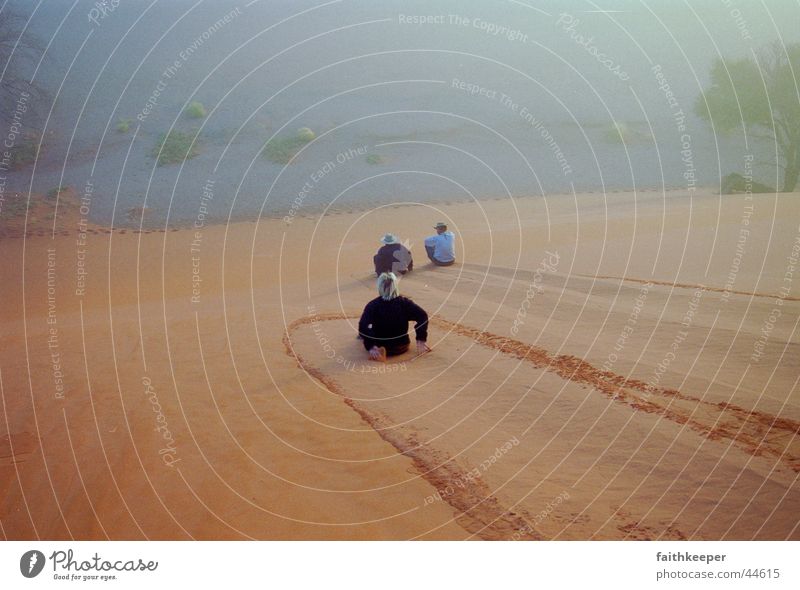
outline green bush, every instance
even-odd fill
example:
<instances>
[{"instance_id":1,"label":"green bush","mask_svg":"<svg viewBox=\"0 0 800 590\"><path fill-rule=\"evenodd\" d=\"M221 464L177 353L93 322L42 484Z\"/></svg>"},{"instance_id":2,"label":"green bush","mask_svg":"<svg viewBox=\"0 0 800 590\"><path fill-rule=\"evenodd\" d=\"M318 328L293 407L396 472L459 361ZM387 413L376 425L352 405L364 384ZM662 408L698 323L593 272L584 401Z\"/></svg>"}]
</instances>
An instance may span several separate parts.
<instances>
[{"instance_id":1,"label":"green bush","mask_svg":"<svg viewBox=\"0 0 800 590\"><path fill-rule=\"evenodd\" d=\"M305 142L309 142L313 140L316 136L314 132L310 128L306 127L303 127L298 129L296 136L300 139L304 140Z\"/></svg>"},{"instance_id":2,"label":"green bush","mask_svg":"<svg viewBox=\"0 0 800 590\"><path fill-rule=\"evenodd\" d=\"M203 104L197 101L192 101L188 106L185 111L186 115L191 118L196 119L200 119L205 117L207 113L205 108Z\"/></svg>"},{"instance_id":3,"label":"green bush","mask_svg":"<svg viewBox=\"0 0 800 590\"><path fill-rule=\"evenodd\" d=\"M290 137L274 138L266 143L263 150L264 155L270 160L276 163L282 164L286 164L290 163L300 149L314 139L315 135L313 131L306 127L299 129L296 135Z\"/></svg>"},{"instance_id":4,"label":"green bush","mask_svg":"<svg viewBox=\"0 0 800 590\"><path fill-rule=\"evenodd\" d=\"M157 160L158 166L181 163L198 155L199 151L196 139L197 137L196 133L188 133L176 130L173 130L167 134L162 134L159 139L157 145L152 149L152 154Z\"/></svg>"},{"instance_id":5,"label":"green bush","mask_svg":"<svg viewBox=\"0 0 800 590\"><path fill-rule=\"evenodd\" d=\"M55 198L56 197L61 193L67 190L68 186L60 186L51 189L48 191L46 196L51 199Z\"/></svg>"},{"instance_id":6,"label":"green bush","mask_svg":"<svg viewBox=\"0 0 800 590\"><path fill-rule=\"evenodd\" d=\"M132 120L130 119L119 119L116 125L117 132L122 133L126 133L129 131Z\"/></svg>"},{"instance_id":7,"label":"green bush","mask_svg":"<svg viewBox=\"0 0 800 590\"><path fill-rule=\"evenodd\" d=\"M10 162L11 168L15 169L20 168L35 161L38 154L38 140L33 138L25 138L20 141L9 150L11 155Z\"/></svg>"}]
</instances>

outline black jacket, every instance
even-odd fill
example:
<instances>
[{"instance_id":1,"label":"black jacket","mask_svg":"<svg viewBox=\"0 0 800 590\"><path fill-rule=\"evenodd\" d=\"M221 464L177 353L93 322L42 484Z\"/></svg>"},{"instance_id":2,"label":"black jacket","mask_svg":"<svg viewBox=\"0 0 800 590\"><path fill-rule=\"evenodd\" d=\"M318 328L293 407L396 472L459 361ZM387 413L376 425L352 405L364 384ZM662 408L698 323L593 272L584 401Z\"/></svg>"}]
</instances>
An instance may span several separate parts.
<instances>
[{"instance_id":1,"label":"black jacket","mask_svg":"<svg viewBox=\"0 0 800 590\"><path fill-rule=\"evenodd\" d=\"M375 270L377 275L386 272L403 273L413 269L413 262L410 250L400 243L383 245L374 257Z\"/></svg>"},{"instance_id":2,"label":"black jacket","mask_svg":"<svg viewBox=\"0 0 800 590\"><path fill-rule=\"evenodd\" d=\"M428 314L410 299L402 296L387 301L378 297L367 304L362 314L359 324L359 332L363 339L365 348L369 350L374 346L383 346L389 348L411 343L408 334L408 325L409 321L415 321L416 340L427 341Z\"/></svg>"}]
</instances>

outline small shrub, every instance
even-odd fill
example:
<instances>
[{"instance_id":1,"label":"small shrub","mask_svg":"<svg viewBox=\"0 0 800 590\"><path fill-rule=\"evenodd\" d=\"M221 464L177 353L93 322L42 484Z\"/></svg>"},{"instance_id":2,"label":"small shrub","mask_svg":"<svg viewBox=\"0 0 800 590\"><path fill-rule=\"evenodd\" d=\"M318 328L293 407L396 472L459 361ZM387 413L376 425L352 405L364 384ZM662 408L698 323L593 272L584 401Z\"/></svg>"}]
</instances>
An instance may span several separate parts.
<instances>
[{"instance_id":1,"label":"small shrub","mask_svg":"<svg viewBox=\"0 0 800 590\"><path fill-rule=\"evenodd\" d=\"M371 165L379 165L384 163L385 161L383 157L377 154L371 154L366 157L366 162Z\"/></svg>"},{"instance_id":2,"label":"small shrub","mask_svg":"<svg viewBox=\"0 0 800 590\"><path fill-rule=\"evenodd\" d=\"M38 155L38 139L30 137L21 140L10 149L10 168L17 169L34 162Z\"/></svg>"},{"instance_id":3,"label":"small shrub","mask_svg":"<svg viewBox=\"0 0 800 590\"><path fill-rule=\"evenodd\" d=\"M312 141L316 136L314 132L310 128L306 127L301 127L303 128L298 129L296 136L306 142Z\"/></svg>"},{"instance_id":4,"label":"small shrub","mask_svg":"<svg viewBox=\"0 0 800 590\"><path fill-rule=\"evenodd\" d=\"M122 133L126 133L129 131L132 120L130 119L119 119L116 125L117 132Z\"/></svg>"},{"instance_id":5,"label":"small shrub","mask_svg":"<svg viewBox=\"0 0 800 590\"><path fill-rule=\"evenodd\" d=\"M270 160L276 163L283 164L289 164L299 150L315 138L313 131L306 127L298 130L297 134L290 137L274 138L266 143L263 150L264 155Z\"/></svg>"},{"instance_id":6,"label":"small shrub","mask_svg":"<svg viewBox=\"0 0 800 590\"><path fill-rule=\"evenodd\" d=\"M157 144L153 149L152 154L157 160L158 166L181 163L198 155L199 152L195 133L188 133L176 130L172 130L170 133L161 135Z\"/></svg>"},{"instance_id":7,"label":"small shrub","mask_svg":"<svg viewBox=\"0 0 800 590\"><path fill-rule=\"evenodd\" d=\"M61 193L67 190L69 188L66 186L60 186L50 189L47 193L47 198L51 199L55 198Z\"/></svg>"},{"instance_id":8,"label":"small shrub","mask_svg":"<svg viewBox=\"0 0 800 590\"><path fill-rule=\"evenodd\" d=\"M200 119L205 117L207 113L205 108L203 104L197 101L192 101L188 106L185 111L186 115L191 118L196 119Z\"/></svg>"}]
</instances>

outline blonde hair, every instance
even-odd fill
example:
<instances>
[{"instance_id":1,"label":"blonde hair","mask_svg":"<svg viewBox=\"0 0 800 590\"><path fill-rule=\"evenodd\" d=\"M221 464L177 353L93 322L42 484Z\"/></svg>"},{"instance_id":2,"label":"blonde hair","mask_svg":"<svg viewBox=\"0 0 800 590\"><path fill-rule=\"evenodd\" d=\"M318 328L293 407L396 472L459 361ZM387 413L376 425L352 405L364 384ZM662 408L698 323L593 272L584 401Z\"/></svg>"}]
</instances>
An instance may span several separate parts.
<instances>
[{"instance_id":1,"label":"blonde hair","mask_svg":"<svg viewBox=\"0 0 800 590\"><path fill-rule=\"evenodd\" d=\"M392 272L384 272L377 278L377 286L379 294L384 300L389 301L399 296L398 277Z\"/></svg>"}]
</instances>

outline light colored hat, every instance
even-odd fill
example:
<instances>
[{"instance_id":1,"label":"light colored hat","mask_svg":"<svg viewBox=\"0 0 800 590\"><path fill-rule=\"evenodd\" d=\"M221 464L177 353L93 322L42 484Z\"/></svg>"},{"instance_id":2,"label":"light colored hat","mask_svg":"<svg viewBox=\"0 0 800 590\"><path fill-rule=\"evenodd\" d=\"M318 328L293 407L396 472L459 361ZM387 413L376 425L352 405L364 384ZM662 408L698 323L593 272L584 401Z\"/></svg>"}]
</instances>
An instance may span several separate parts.
<instances>
[{"instance_id":1,"label":"light colored hat","mask_svg":"<svg viewBox=\"0 0 800 590\"><path fill-rule=\"evenodd\" d=\"M443 222L439 221L441 222L437 222L435 226L434 225L434 229L445 228L447 227L447 224Z\"/></svg>"},{"instance_id":2,"label":"light colored hat","mask_svg":"<svg viewBox=\"0 0 800 590\"><path fill-rule=\"evenodd\" d=\"M380 241L385 244L394 244L399 242L399 241L395 235L391 233L386 233L381 239Z\"/></svg>"}]
</instances>

